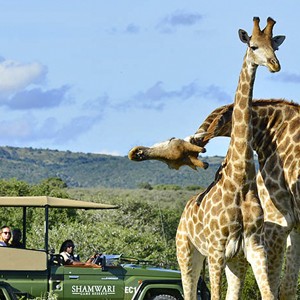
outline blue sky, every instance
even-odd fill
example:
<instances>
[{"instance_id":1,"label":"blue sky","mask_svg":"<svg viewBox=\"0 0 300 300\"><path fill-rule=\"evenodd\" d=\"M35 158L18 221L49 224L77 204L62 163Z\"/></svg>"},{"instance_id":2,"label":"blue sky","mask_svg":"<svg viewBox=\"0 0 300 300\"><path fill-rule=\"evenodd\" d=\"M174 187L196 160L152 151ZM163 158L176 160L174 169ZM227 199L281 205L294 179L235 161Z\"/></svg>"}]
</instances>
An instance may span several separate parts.
<instances>
[{"instance_id":1,"label":"blue sky","mask_svg":"<svg viewBox=\"0 0 300 300\"><path fill-rule=\"evenodd\" d=\"M244 2L235 0L220 1L134 0L86 0L0 1L0 146L8 146L42 148L119 155L126 155L131 147L138 145L148 146L172 137L183 138L194 133L208 114L215 108L233 101L246 46L240 42L237 32L241 28L251 34L253 16L260 16L262 29L268 16L275 19L274 35L286 35L286 40L277 52L282 68L279 73L272 74L262 67L258 68L254 90L254 98L284 98L300 103L300 62L298 37L300 2L296 0L285 1L272 0ZM207 147L207 155L226 155L229 138L218 138Z\"/></svg>"}]
</instances>

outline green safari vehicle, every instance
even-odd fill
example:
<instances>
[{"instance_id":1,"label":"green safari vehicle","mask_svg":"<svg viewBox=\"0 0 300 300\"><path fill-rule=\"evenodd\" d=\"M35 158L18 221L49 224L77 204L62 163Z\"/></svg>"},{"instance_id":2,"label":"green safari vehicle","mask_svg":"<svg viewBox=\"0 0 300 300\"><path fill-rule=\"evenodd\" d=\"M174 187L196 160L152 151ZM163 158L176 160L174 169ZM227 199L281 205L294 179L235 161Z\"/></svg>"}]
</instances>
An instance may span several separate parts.
<instances>
[{"instance_id":1,"label":"green safari vehicle","mask_svg":"<svg viewBox=\"0 0 300 300\"><path fill-rule=\"evenodd\" d=\"M45 220L44 237L44 249L22 249L7 247L0 247L0 300L31 299L94 299L170 300L183 299L183 294L180 271L163 269L151 265L144 261L122 257L122 255L102 255L96 258L93 265L64 265L64 261L60 255L51 253L48 248L48 218L49 208L102 209L115 209L119 207L112 205L43 196L35 197L0 197L0 206L23 208L23 241L26 247L26 207L39 207L44 209ZM200 278L199 282L198 299L210 299L210 294L205 284Z\"/></svg>"}]
</instances>

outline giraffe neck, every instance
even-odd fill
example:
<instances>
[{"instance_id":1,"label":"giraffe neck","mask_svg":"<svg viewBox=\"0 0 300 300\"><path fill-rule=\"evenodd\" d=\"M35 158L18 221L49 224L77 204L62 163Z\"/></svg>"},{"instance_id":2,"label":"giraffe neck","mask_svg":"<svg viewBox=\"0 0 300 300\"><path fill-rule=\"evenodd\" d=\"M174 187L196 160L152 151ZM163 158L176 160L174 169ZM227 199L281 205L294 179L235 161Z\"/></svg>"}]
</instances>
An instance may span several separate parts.
<instances>
[{"instance_id":1,"label":"giraffe neck","mask_svg":"<svg viewBox=\"0 0 300 300\"><path fill-rule=\"evenodd\" d=\"M247 53L243 62L243 66L239 77L239 81L235 96L232 118L232 125L231 140L229 148L232 156L230 160L233 162L233 167L237 173L243 173L246 169L249 170L253 169L254 165L252 142L253 137L252 122L252 102L253 88L257 66L247 61ZM244 173L253 176L253 175L246 172Z\"/></svg>"},{"instance_id":2,"label":"giraffe neck","mask_svg":"<svg viewBox=\"0 0 300 300\"><path fill-rule=\"evenodd\" d=\"M299 104L282 99L262 99L252 101L252 124L256 124L253 128L253 147L259 156L264 160L268 158L275 148L278 150L278 144L282 143L289 136L293 136L293 133L290 127L286 127L287 122L290 122L298 117L300 110L300 106ZM209 142L212 139L219 136L230 137L232 129L232 118L233 104L229 104L215 109L204 121L200 126L195 134L197 143L201 146L205 147ZM197 135L201 137L198 141ZM285 151L280 154L284 155Z\"/></svg>"}]
</instances>

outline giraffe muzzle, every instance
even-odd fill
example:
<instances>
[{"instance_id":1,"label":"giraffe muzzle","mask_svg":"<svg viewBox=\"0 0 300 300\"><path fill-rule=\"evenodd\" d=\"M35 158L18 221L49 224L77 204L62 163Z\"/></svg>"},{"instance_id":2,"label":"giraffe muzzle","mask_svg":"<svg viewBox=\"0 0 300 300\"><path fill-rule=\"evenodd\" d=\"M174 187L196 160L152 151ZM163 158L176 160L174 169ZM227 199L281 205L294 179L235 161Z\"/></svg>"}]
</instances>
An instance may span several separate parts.
<instances>
[{"instance_id":1,"label":"giraffe muzzle","mask_svg":"<svg viewBox=\"0 0 300 300\"><path fill-rule=\"evenodd\" d=\"M268 62L268 67L269 71L273 73L275 72L279 72L281 68L279 61L277 59L273 58L274 59L270 59Z\"/></svg>"}]
</instances>

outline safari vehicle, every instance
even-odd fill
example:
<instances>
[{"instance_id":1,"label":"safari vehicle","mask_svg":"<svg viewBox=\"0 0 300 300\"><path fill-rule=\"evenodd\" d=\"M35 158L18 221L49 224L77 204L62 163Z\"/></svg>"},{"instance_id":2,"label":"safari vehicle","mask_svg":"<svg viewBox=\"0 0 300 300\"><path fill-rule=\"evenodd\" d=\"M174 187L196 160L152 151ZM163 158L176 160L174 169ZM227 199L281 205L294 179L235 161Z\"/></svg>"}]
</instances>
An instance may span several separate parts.
<instances>
[{"instance_id":1,"label":"safari vehicle","mask_svg":"<svg viewBox=\"0 0 300 300\"><path fill-rule=\"evenodd\" d=\"M42 196L40 197L0 197L0 206L13 207L23 207L23 241L25 245L25 249L20 249L8 247L0 247L0 299L7 299L11 300L20 299L99 299L170 300L183 299L180 271L163 269L149 265L145 262L134 259L123 258L122 255L103 255L98 257L92 265L64 265L64 261L60 255L50 253L48 247L48 221L49 208L102 209L116 209L118 206ZM26 210L29 207L43 208L45 217L44 224L44 249L26 249ZM209 292L204 283L200 279L199 284L199 294L198 299L209 299Z\"/></svg>"}]
</instances>

